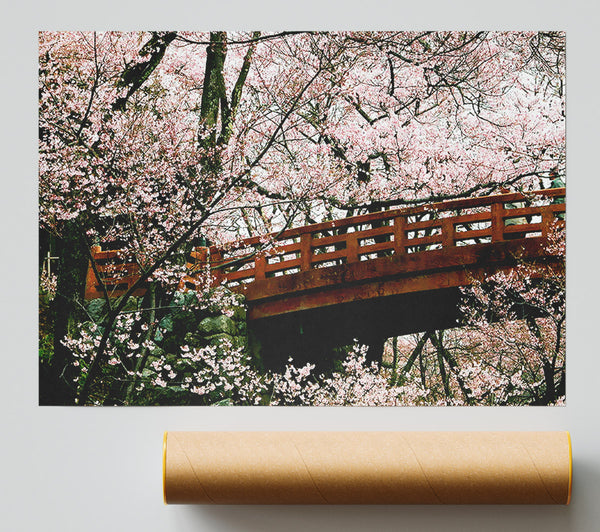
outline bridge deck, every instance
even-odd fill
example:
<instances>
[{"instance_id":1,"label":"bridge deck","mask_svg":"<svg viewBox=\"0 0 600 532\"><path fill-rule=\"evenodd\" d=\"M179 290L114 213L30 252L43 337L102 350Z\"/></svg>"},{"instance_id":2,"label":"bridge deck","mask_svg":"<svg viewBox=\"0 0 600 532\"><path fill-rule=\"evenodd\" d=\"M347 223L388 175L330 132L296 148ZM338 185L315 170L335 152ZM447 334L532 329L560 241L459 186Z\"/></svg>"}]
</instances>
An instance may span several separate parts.
<instances>
[{"instance_id":1,"label":"bridge deck","mask_svg":"<svg viewBox=\"0 0 600 532\"><path fill-rule=\"evenodd\" d=\"M409 255L395 255L347 265L342 265L259 281L241 287L249 305L248 319L260 319L275 315L362 300L471 285L473 279L483 280L486 276L502 271L510 271L518 261L534 261L543 262L548 270L560 265L562 258L546 256L543 237L476 245L463 248L444 249Z\"/></svg>"}]
</instances>

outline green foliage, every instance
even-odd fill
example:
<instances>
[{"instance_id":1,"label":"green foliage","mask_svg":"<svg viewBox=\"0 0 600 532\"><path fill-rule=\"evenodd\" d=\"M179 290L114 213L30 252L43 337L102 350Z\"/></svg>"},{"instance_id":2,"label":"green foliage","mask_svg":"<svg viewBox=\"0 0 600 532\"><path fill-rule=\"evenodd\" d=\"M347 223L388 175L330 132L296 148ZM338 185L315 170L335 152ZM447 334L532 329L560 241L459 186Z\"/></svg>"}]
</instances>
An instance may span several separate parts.
<instances>
[{"instance_id":1,"label":"green foliage","mask_svg":"<svg viewBox=\"0 0 600 532\"><path fill-rule=\"evenodd\" d=\"M40 363L45 364L49 364L53 355L54 335L53 331L54 321L54 315L48 296L40 291L39 298L39 344L38 346Z\"/></svg>"}]
</instances>

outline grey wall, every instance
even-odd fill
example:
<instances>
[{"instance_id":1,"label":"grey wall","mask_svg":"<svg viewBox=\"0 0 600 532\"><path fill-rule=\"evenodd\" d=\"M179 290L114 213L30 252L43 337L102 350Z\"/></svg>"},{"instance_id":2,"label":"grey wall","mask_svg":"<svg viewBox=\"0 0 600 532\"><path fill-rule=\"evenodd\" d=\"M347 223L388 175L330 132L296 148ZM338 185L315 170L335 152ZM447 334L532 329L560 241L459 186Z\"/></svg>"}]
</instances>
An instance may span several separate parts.
<instances>
[{"instance_id":1,"label":"grey wall","mask_svg":"<svg viewBox=\"0 0 600 532\"><path fill-rule=\"evenodd\" d=\"M597 332L599 314L597 206L600 195L598 163L599 120L597 43L593 41L599 11L584 0L508 1L489 3L478 1L426 1L405 6L399 1L358 1L248 2L252 8L205 2L123 2L109 0L88 5L73 1L39 5L25 0L3 8L2 53L2 141L3 161L1 205L2 258L0 262L2 347L1 402L0 529L10 531L227 531L384 530L453 531L592 531L600 529L600 431L598 419L598 368L600 361ZM220 408L62 408L37 406L36 223L36 38L39 29L217 29L363 28L434 29L492 28L503 29L566 29L568 33L568 375L567 406L563 408L409 408L402 409ZM573 503L567 507L163 507L161 489L161 451L163 430L327 430L571 430L574 449Z\"/></svg>"}]
</instances>

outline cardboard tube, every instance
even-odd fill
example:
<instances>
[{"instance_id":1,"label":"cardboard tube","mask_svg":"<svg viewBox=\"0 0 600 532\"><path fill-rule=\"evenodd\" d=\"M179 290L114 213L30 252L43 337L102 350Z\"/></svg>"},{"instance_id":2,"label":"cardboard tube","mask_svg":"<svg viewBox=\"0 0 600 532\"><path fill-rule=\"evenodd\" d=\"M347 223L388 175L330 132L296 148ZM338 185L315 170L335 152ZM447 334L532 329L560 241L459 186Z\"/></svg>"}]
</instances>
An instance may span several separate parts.
<instances>
[{"instance_id":1,"label":"cardboard tube","mask_svg":"<svg viewBox=\"0 0 600 532\"><path fill-rule=\"evenodd\" d=\"M163 480L165 503L196 504L569 504L571 490L571 439L567 432L167 432L164 437Z\"/></svg>"}]
</instances>

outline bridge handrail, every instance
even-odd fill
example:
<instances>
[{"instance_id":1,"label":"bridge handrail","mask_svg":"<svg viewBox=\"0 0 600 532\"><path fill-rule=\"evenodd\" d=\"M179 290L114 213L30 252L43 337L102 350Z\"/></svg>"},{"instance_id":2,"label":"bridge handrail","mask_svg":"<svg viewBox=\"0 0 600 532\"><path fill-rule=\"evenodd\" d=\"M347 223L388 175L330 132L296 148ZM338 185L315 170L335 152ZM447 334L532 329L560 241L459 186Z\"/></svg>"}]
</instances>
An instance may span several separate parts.
<instances>
[{"instance_id":1,"label":"bridge handrail","mask_svg":"<svg viewBox=\"0 0 600 532\"><path fill-rule=\"evenodd\" d=\"M493 242L513 238L522 238L537 233L547 237L549 225L564 214L565 187L522 193L505 193L489 196L452 200L361 215L294 228L278 233L243 239L226 248L210 247L211 265L216 270L218 280L230 283L249 282L275 275L308 270L333 261L356 262L366 256L420 251L423 246L445 247L465 244L469 240L486 238ZM253 251L235 257L236 252L264 246L271 239L272 247L257 253ZM485 211L444 216L446 212L482 208L492 207ZM544 198L549 205L524 206ZM487 227L471 229L468 224L487 224ZM418 220L419 215L436 215L432 218ZM361 230L360 226L371 224L371 228ZM540 221L531 222L536 216ZM462 230L455 230L462 225Z\"/></svg>"},{"instance_id":2,"label":"bridge handrail","mask_svg":"<svg viewBox=\"0 0 600 532\"><path fill-rule=\"evenodd\" d=\"M192 251L188 265L190 273L181 280L181 286L194 287L198 281L193 273L209 263L218 283L224 282L230 286L331 265L356 262L398 253L412 253L437 248L444 248L484 241L496 242L504 240L539 235L546 237L553 222L564 223L565 203L565 187L522 193L504 193L488 196L451 200L416 206L381 211L304 226L262 236L243 239L223 247L199 247ZM139 278L139 267L131 258L125 257L118 250L103 250L96 245L91 251L97 272L110 295L119 296ZM86 283L86 300L104 295L90 262ZM260 249L270 242L272 248ZM545 205L534 204L544 199Z\"/></svg>"},{"instance_id":3,"label":"bridge handrail","mask_svg":"<svg viewBox=\"0 0 600 532\"><path fill-rule=\"evenodd\" d=\"M448 200L434 203L393 209L349 217L288 229L282 232L274 232L259 236L246 238L235 242L233 246L228 246L227 250L239 249L260 244L273 239L282 240L300 236L305 233L312 233L322 230L338 229L347 226L365 223L375 220L385 220L401 215L409 216L431 212L436 212L485 206L500 202L506 203L530 200L533 197L545 197L552 198L565 196L565 188L558 188L554 189L547 189L525 193L507 193L469 198ZM211 245L211 252L218 251L223 248Z\"/></svg>"}]
</instances>

